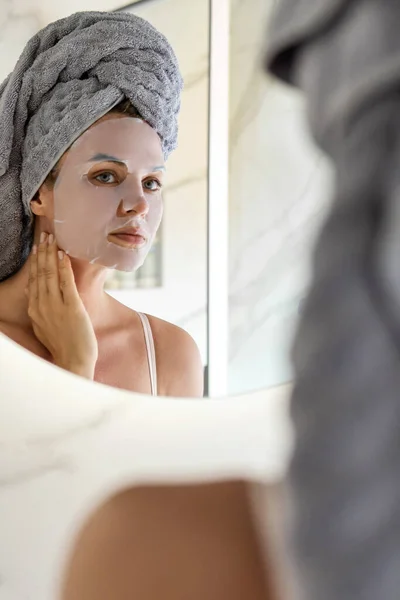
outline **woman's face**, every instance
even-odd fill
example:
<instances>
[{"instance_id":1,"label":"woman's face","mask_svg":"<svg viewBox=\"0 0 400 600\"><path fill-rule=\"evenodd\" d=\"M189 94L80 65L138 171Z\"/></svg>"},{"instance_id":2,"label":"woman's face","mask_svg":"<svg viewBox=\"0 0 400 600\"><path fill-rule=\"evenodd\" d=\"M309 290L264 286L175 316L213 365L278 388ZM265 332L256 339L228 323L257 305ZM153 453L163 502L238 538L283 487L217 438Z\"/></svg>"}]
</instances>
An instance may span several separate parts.
<instances>
[{"instance_id":1,"label":"woman's face","mask_svg":"<svg viewBox=\"0 0 400 600\"><path fill-rule=\"evenodd\" d=\"M163 208L161 191L165 169L161 142L157 133L145 122L131 117L110 114L97 122L84 133L65 154L59 164L57 179L53 190L41 193L42 215L52 226L50 230L55 234L59 247L72 257L110 268L127 271L133 271L142 265L148 253L161 221Z\"/></svg>"}]
</instances>

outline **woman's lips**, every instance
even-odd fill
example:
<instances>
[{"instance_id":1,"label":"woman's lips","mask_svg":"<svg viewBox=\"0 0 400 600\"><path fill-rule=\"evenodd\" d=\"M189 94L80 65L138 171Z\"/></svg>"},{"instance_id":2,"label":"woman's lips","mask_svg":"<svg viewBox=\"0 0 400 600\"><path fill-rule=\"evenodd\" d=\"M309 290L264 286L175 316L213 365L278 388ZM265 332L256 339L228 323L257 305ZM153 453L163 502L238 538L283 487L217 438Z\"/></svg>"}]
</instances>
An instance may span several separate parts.
<instances>
[{"instance_id":1,"label":"woman's lips","mask_svg":"<svg viewBox=\"0 0 400 600\"><path fill-rule=\"evenodd\" d=\"M123 247L130 248L140 248L146 245L146 240L143 236L139 234L129 233L112 233L107 237L110 242Z\"/></svg>"}]
</instances>

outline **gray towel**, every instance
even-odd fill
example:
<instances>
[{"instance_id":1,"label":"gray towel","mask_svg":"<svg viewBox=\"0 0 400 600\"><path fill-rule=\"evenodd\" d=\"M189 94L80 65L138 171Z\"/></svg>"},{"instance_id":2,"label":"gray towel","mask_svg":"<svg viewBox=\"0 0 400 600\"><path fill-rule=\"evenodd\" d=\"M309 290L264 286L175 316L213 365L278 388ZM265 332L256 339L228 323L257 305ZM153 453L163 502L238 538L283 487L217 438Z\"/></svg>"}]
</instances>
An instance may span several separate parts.
<instances>
[{"instance_id":1,"label":"gray towel","mask_svg":"<svg viewBox=\"0 0 400 600\"><path fill-rule=\"evenodd\" d=\"M336 170L335 196L328 218L319 238L313 261L313 280L294 346L295 385L292 401L292 415L296 441L289 476L289 484L293 506L293 539L304 599L311 600L398 600L400 591L400 169L400 2L392 0L280 0L270 31L267 65L273 73L302 89L306 94L311 131L319 145L330 155Z\"/></svg>"},{"instance_id":2,"label":"gray towel","mask_svg":"<svg viewBox=\"0 0 400 600\"><path fill-rule=\"evenodd\" d=\"M129 99L143 117L159 133L166 158L176 145L177 135L177 117L179 112L182 81L176 57L166 38L145 20L128 13L81 12L53 23L34 36L27 44L13 71L0 87L0 281L15 273L23 264L29 252L32 236L32 219L29 203L33 196L63 153L83 131L125 97Z\"/></svg>"}]
</instances>

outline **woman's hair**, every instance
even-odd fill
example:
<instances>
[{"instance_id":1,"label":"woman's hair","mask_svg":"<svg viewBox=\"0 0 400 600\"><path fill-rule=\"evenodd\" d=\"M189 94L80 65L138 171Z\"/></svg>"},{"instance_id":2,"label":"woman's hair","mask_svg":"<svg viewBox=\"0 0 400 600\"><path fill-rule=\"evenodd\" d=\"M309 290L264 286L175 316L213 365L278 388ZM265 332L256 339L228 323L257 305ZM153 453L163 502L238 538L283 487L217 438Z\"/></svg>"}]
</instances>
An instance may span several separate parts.
<instances>
[{"instance_id":1,"label":"woman's hair","mask_svg":"<svg viewBox=\"0 0 400 600\"><path fill-rule=\"evenodd\" d=\"M143 119L139 112L131 103L130 99L123 99L120 103L110 110L108 114L112 113L125 114L131 117L136 118Z\"/></svg>"},{"instance_id":2,"label":"woman's hair","mask_svg":"<svg viewBox=\"0 0 400 600\"><path fill-rule=\"evenodd\" d=\"M107 114L114 114L114 113L127 115L128 117L143 119L139 112L132 104L129 99L126 98L117 105L110 110ZM52 190L56 182L59 172L59 163L57 163L50 172L44 182L44 183L48 189ZM34 196L36 197L39 192Z\"/></svg>"}]
</instances>

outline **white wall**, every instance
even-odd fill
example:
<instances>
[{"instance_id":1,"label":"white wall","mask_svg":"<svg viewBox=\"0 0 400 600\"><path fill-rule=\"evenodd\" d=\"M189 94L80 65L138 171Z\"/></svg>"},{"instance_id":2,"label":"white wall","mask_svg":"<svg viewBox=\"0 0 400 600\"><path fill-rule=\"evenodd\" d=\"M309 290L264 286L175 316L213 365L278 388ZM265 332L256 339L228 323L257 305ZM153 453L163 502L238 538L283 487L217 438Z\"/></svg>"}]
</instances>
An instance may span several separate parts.
<instances>
[{"instance_id":1,"label":"white wall","mask_svg":"<svg viewBox=\"0 0 400 600\"><path fill-rule=\"evenodd\" d=\"M238 393L258 388L274 386L291 379L290 347L299 312L299 304L306 291L310 273L310 256L317 229L325 213L331 189L331 173L326 161L310 141L306 127L304 105L301 97L290 89L270 80L263 71L262 58L266 39L268 18L274 0L248 0L242 3L231 0L230 131L230 341L229 393Z\"/></svg>"},{"instance_id":2,"label":"white wall","mask_svg":"<svg viewBox=\"0 0 400 600\"><path fill-rule=\"evenodd\" d=\"M57 2L53 0L0 0L0 82L4 79L12 70L26 43L37 31L53 21L82 10L103 11L116 10L121 4L121 0L68 0L68 2Z\"/></svg>"}]
</instances>

